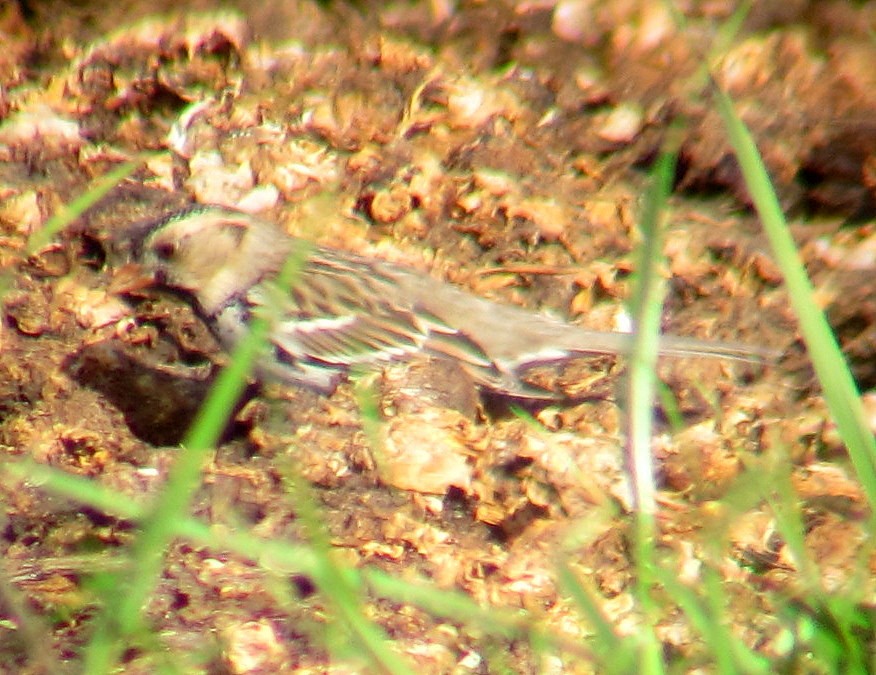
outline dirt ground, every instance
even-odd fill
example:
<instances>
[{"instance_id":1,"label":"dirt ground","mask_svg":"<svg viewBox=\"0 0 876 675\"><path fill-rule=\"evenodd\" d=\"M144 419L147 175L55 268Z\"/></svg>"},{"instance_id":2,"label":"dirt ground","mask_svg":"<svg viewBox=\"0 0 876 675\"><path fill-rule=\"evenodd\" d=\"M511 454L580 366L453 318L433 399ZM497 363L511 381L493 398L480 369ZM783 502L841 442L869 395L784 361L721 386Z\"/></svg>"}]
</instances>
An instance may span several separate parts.
<instances>
[{"instance_id":1,"label":"dirt ground","mask_svg":"<svg viewBox=\"0 0 876 675\"><path fill-rule=\"evenodd\" d=\"M677 3L687 23L679 28L662 2L585 0L400 3L275 2L229 5L157 3L53 2L0 4L0 260L9 280L0 332L0 450L10 457L28 456L138 498L156 491L224 356L189 305L160 291L123 299L107 289L116 262L105 246L116 227L195 201L244 206L313 241L414 267L493 299L552 312L593 329L621 326L638 237L636 225L646 173L673 124L683 134L676 190L667 222L665 332L781 349L784 358L768 366L708 359L666 360L660 373L679 403L680 428L660 415L654 445L661 489L660 546L677 557L680 578L694 581L698 564L718 568L733 597L727 620L747 645L793 669L795 656L782 651L780 619L771 611L770 591L794 594L799 571L762 502L725 510L747 472L789 461L812 554L828 591L862 583L859 566L874 569L863 525L867 507L804 356L790 306L699 69L708 61L759 142L811 276L872 412L876 379L876 69L876 4L839 2L757 2L730 46L713 54L735 2ZM553 563L561 550L596 590L599 604L621 635L637 630L629 531L631 500L623 449L622 362L598 358L546 374L571 400L526 407L533 420L515 415L508 401L461 383L451 365L422 362L390 368L377 380L380 454L364 426L351 384L331 396L253 383L204 474L193 512L209 523L250 528L261 537L297 541L302 535L283 478L293 464L315 488L333 543L353 563L464 592L485 606L528 610L546 628L575 642L585 631L571 603L558 592ZM325 608L307 579L296 579L297 600L285 603L253 562L179 541L172 549L148 614L166 649L191 659L176 665L192 672L346 672L319 637ZM63 672L88 636L94 610L87 581L96 564L133 538L132 525L3 475L1 662L10 673L35 668L34 646L16 632L12 596L52 623L41 647ZM497 644L472 629L384 600L368 611L423 673L496 672L488 654L505 651L512 672L587 672L586 665L538 660L523 643ZM137 171L51 244L28 258L25 242L54 213L120 162L145 157ZM680 613L666 615L657 628L667 654L692 666L709 661L703 644ZM152 672L149 653L130 650L125 671ZM860 598L874 598L872 574L865 574Z\"/></svg>"}]
</instances>

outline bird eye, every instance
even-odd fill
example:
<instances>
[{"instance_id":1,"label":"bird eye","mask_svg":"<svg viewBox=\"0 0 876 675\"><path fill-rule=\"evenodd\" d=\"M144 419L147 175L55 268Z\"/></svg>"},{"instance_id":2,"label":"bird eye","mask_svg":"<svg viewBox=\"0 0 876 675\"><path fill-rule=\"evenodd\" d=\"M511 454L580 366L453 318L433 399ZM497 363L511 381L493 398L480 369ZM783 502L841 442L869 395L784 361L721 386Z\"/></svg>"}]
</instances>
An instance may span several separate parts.
<instances>
[{"instance_id":1,"label":"bird eye","mask_svg":"<svg viewBox=\"0 0 876 675\"><path fill-rule=\"evenodd\" d=\"M162 260L169 260L175 255L177 248L176 244L173 242L162 242L155 245L154 252L157 257Z\"/></svg>"}]
</instances>

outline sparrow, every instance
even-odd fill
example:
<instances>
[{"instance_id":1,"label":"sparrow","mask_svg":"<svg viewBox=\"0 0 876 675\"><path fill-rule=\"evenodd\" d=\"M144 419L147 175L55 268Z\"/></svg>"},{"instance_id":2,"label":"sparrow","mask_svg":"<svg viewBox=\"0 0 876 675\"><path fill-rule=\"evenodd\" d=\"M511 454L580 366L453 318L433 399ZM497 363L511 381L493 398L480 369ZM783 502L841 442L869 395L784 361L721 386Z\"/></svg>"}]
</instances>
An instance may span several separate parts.
<instances>
[{"instance_id":1,"label":"sparrow","mask_svg":"<svg viewBox=\"0 0 876 675\"><path fill-rule=\"evenodd\" d=\"M256 376L331 394L350 369L376 367L421 353L456 361L477 385L511 397L551 399L557 394L533 387L521 378L532 368L596 354L627 354L632 346L632 334L587 330L551 316L486 299L412 269L313 244L286 234L278 225L225 207L199 204L138 226L128 238L129 257L148 283L185 294L224 348L231 351L247 333L250 320L266 307L271 321L268 347L256 365ZM726 358L751 361L765 360L766 350L743 345L664 335L659 342L660 355ZM289 257L305 251L299 275L278 294L275 279Z\"/></svg>"}]
</instances>

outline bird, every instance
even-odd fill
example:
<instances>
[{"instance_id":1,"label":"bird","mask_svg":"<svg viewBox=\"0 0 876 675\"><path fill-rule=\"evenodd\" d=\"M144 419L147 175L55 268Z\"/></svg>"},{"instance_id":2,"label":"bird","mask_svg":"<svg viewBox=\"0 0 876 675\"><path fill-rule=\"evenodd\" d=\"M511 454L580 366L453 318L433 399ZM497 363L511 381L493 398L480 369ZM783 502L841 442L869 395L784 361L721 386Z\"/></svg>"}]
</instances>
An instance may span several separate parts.
<instances>
[{"instance_id":1,"label":"bird","mask_svg":"<svg viewBox=\"0 0 876 675\"><path fill-rule=\"evenodd\" d=\"M265 310L271 318L266 348L256 365L255 376L331 394L351 370L376 368L421 354L454 360L476 385L500 394L525 399L554 399L557 395L523 380L532 368L599 354L621 355L630 353L633 334L589 330L546 314L489 300L413 269L312 243L288 234L276 223L220 205L193 205L141 224L127 234L127 253L143 285L162 287L186 296L226 350L232 351L248 332L252 318ZM661 334L658 349L663 356L726 358L760 362L770 357L770 351L752 346ZM298 275L278 294L275 279L290 256L304 254Z\"/></svg>"}]
</instances>

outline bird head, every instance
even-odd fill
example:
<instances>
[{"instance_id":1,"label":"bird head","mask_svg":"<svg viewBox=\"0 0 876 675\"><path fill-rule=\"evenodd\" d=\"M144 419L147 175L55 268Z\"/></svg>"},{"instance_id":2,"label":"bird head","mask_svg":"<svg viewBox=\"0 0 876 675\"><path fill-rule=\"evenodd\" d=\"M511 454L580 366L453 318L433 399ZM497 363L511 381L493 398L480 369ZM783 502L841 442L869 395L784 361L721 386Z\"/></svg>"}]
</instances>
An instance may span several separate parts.
<instances>
[{"instance_id":1,"label":"bird head","mask_svg":"<svg viewBox=\"0 0 876 675\"><path fill-rule=\"evenodd\" d=\"M291 240L274 225L245 214L218 207L207 206L193 208L172 214L148 228L141 241L132 248L134 274L129 267L124 276L136 280L127 290L153 284L189 293L207 315L212 315L233 298L243 295L253 285L280 268L291 247Z\"/></svg>"}]
</instances>

